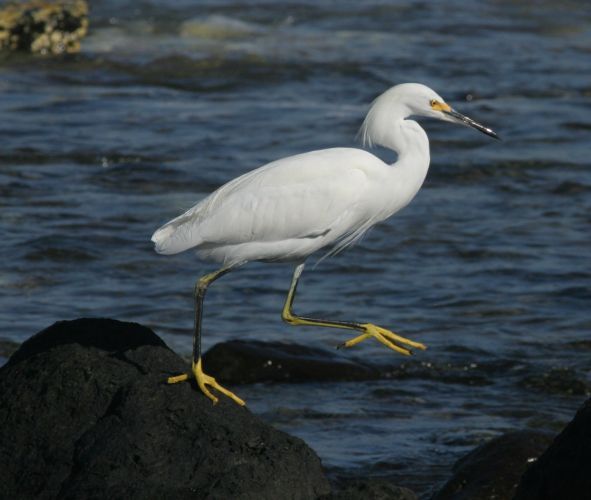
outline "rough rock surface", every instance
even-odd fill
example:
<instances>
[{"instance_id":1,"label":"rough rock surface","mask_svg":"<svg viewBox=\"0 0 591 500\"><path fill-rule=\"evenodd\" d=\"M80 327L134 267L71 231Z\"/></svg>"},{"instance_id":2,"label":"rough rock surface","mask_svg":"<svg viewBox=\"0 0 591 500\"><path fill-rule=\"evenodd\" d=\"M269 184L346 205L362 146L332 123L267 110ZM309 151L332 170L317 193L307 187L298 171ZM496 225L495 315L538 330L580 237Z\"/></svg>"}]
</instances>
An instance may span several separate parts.
<instances>
[{"instance_id":1,"label":"rough rock surface","mask_svg":"<svg viewBox=\"0 0 591 500\"><path fill-rule=\"evenodd\" d=\"M25 342L0 372L0 498L120 498L297 499L317 498L330 492L318 458L301 440L276 430L260 421L247 410L224 398L215 407L189 383L166 385L167 375L183 372L188 368L152 331L139 325L103 319L81 319L56 323Z\"/></svg>"},{"instance_id":2,"label":"rough rock surface","mask_svg":"<svg viewBox=\"0 0 591 500\"><path fill-rule=\"evenodd\" d=\"M88 7L85 0L31 0L27 2L10 2L0 10L0 49L15 51L24 51L43 54L73 53L80 51L80 40L86 35L88 28Z\"/></svg>"},{"instance_id":3,"label":"rough rock surface","mask_svg":"<svg viewBox=\"0 0 591 500\"><path fill-rule=\"evenodd\" d=\"M480 446L458 461L453 467L454 475L432 499L437 500L509 500L513 498L520 478L530 462L535 459L545 450L552 440L552 436L545 433L530 431L517 431L504 434Z\"/></svg>"},{"instance_id":4,"label":"rough rock surface","mask_svg":"<svg viewBox=\"0 0 591 500\"><path fill-rule=\"evenodd\" d=\"M515 500L553 500L557 499L584 500L591 498L591 399L589 399L577 413L574 418L556 438L550 446L527 470L522 477L515 496Z\"/></svg>"},{"instance_id":5,"label":"rough rock surface","mask_svg":"<svg viewBox=\"0 0 591 500\"><path fill-rule=\"evenodd\" d=\"M322 500L418 500L416 494L408 488L397 486L384 479L373 479L368 479L351 481L346 486L335 493Z\"/></svg>"},{"instance_id":6,"label":"rough rock surface","mask_svg":"<svg viewBox=\"0 0 591 500\"><path fill-rule=\"evenodd\" d=\"M294 382L330 380L335 381L345 381L375 379L381 376L379 369L344 357L326 350L295 344L277 342L247 341L234 340L217 344L207 352L204 358L204 366L215 374L219 381L230 383L248 383L270 381Z\"/></svg>"}]
</instances>

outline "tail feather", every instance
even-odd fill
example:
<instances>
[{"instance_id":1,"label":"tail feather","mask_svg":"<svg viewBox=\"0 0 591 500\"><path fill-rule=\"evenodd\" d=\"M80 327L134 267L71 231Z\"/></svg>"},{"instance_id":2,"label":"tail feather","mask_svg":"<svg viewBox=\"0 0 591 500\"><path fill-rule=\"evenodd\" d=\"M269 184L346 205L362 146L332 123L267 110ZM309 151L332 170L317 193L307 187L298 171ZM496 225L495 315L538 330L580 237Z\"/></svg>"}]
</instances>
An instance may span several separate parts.
<instances>
[{"instance_id":1,"label":"tail feather","mask_svg":"<svg viewBox=\"0 0 591 500\"><path fill-rule=\"evenodd\" d=\"M169 222L154 232L150 240L155 244L155 251L160 254L169 255L175 254L196 246L202 242L195 234L194 228L192 224L186 220L182 221L182 216Z\"/></svg>"}]
</instances>

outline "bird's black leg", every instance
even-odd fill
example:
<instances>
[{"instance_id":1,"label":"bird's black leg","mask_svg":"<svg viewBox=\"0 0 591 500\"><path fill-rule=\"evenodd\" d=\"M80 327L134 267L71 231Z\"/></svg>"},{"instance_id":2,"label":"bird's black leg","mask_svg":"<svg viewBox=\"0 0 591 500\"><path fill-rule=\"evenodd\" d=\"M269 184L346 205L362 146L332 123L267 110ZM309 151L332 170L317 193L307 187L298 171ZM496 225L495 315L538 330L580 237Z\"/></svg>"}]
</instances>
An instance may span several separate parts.
<instances>
[{"instance_id":1,"label":"bird's black leg","mask_svg":"<svg viewBox=\"0 0 591 500\"><path fill-rule=\"evenodd\" d=\"M193 346L193 354L192 358L195 363L201 358L201 329L203 304L206 292L209 285L219 278L231 271L236 266L227 266L229 267L224 267L212 273L207 274L198 279L195 285L194 292L195 307Z\"/></svg>"},{"instance_id":2,"label":"bird's black leg","mask_svg":"<svg viewBox=\"0 0 591 500\"><path fill-rule=\"evenodd\" d=\"M300 263L295 269L290 287L282 313L282 319L288 323L293 325L304 326L315 326L354 330L361 332L358 336L342 344L338 347L351 347L362 341L372 337L376 339L391 349L402 354L408 355L413 353L407 348L396 344L400 344L419 349L423 349L427 348L423 344L409 340L389 330L370 323L361 323L346 321L341 321L318 319L295 315L292 310L294 300L298 282L304 268L304 263Z\"/></svg>"},{"instance_id":3,"label":"bird's black leg","mask_svg":"<svg viewBox=\"0 0 591 500\"><path fill-rule=\"evenodd\" d=\"M204 297L208 287L216 280L242 264L240 263L224 267L215 272L204 275L196 283L194 292L195 302L195 309L192 362L192 372L201 390L214 404L218 402L218 398L213 395L206 387L208 385L229 397L239 404L244 405L244 401L230 391L218 384L214 378L204 373L202 368L201 349L201 333L202 313ZM181 382L189 379L192 374L184 374L168 378L168 383L171 384Z\"/></svg>"}]
</instances>

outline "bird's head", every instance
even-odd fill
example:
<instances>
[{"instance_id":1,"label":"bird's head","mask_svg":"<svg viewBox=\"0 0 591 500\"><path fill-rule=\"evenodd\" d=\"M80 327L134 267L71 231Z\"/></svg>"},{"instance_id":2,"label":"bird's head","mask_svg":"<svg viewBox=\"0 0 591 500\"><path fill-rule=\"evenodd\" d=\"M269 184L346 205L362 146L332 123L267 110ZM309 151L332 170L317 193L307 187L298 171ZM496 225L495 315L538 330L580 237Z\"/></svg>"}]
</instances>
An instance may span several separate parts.
<instances>
[{"instance_id":1,"label":"bird's head","mask_svg":"<svg viewBox=\"0 0 591 500\"><path fill-rule=\"evenodd\" d=\"M443 98L430 88L422 84L414 83L406 83L392 87L377 98L374 102L367 116L361 131L365 142L372 143L371 136L373 131L377 137L387 128L387 123L396 118L403 119L413 116L423 116L468 126L494 138L499 139L498 135L491 129L454 110Z\"/></svg>"}]
</instances>

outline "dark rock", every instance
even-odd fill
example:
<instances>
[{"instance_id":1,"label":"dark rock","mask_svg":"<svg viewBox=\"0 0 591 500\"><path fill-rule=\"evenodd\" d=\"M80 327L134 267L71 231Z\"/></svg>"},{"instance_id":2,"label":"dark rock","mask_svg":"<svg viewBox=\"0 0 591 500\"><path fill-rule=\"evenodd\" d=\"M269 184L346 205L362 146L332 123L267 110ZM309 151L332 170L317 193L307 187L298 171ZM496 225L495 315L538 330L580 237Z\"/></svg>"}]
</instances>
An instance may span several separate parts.
<instances>
[{"instance_id":1,"label":"dark rock","mask_svg":"<svg viewBox=\"0 0 591 500\"><path fill-rule=\"evenodd\" d=\"M88 28L88 7L85 0L32 0L25 2L10 2L0 10L0 49L14 51L23 51L44 54L57 54L78 52L80 48L80 39L86 35Z\"/></svg>"},{"instance_id":2,"label":"dark rock","mask_svg":"<svg viewBox=\"0 0 591 500\"><path fill-rule=\"evenodd\" d=\"M577 413L574 418L556 438L550 446L527 470L521 479L514 500L553 500L557 499L580 500L588 500L591 496L591 399L589 399Z\"/></svg>"},{"instance_id":3,"label":"dark rock","mask_svg":"<svg viewBox=\"0 0 591 500\"><path fill-rule=\"evenodd\" d=\"M376 368L345 358L337 354L321 349L294 344L276 342L248 341L235 340L217 344L204 355L204 366L215 374L219 381L230 383L250 383L266 381L298 382L307 381L345 381L374 379L380 377L380 371Z\"/></svg>"},{"instance_id":4,"label":"dark rock","mask_svg":"<svg viewBox=\"0 0 591 500\"><path fill-rule=\"evenodd\" d=\"M437 500L508 500L513 498L519 479L530 462L538 457L546 448L552 440L552 436L545 433L530 431L518 431L504 434L480 446L458 461L453 467L454 475L432 499Z\"/></svg>"},{"instance_id":5,"label":"dark rock","mask_svg":"<svg viewBox=\"0 0 591 500\"><path fill-rule=\"evenodd\" d=\"M57 323L25 342L0 372L0 498L12 499L43 498L126 498L176 498L241 499L316 498L330 491L318 457L301 440L276 430L260 421L247 410L224 398L215 406L189 383L166 385L166 376L187 371L187 365L150 330L140 325L103 319L82 319Z\"/></svg>"},{"instance_id":6,"label":"dark rock","mask_svg":"<svg viewBox=\"0 0 591 500\"><path fill-rule=\"evenodd\" d=\"M346 486L336 493L326 497L322 500L417 500L417 496L409 489L395 485L383 479L368 479L364 480L357 480L349 482Z\"/></svg>"}]
</instances>

